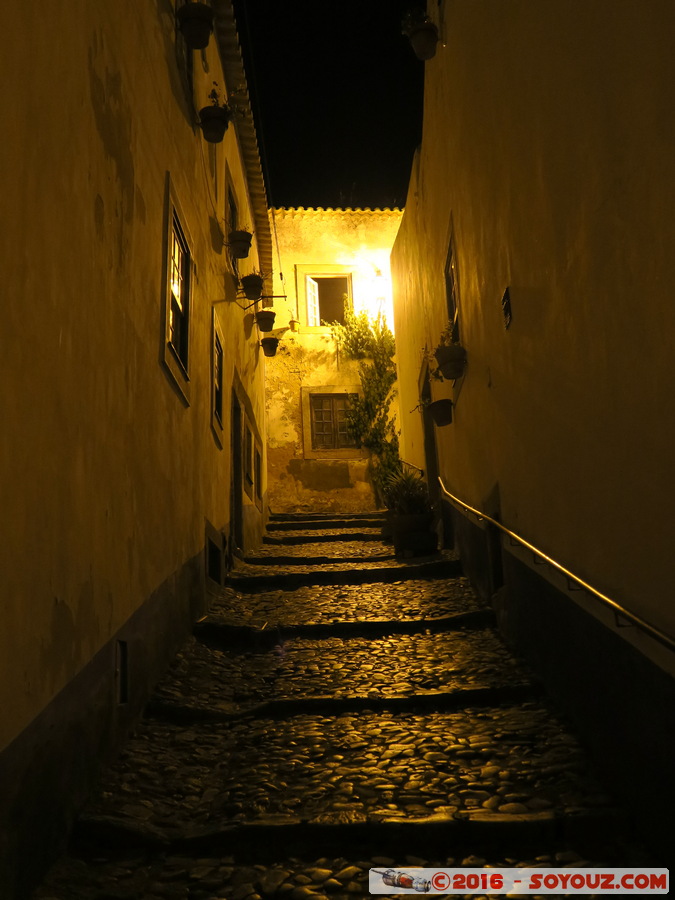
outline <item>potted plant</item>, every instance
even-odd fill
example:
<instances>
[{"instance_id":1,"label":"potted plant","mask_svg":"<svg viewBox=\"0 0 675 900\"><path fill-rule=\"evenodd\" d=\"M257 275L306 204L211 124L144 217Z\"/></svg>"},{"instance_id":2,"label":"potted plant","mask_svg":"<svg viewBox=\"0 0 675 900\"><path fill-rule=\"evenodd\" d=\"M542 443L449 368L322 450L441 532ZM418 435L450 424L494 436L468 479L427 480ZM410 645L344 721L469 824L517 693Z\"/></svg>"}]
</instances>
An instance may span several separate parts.
<instances>
[{"instance_id":1,"label":"potted plant","mask_svg":"<svg viewBox=\"0 0 675 900\"><path fill-rule=\"evenodd\" d=\"M263 309L255 312L255 320L258 327L261 332L268 332L272 330L275 318L275 312L268 309Z\"/></svg>"},{"instance_id":2,"label":"potted plant","mask_svg":"<svg viewBox=\"0 0 675 900\"><path fill-rule=\"evenodd\" d=\"M248 257L250 251L253 233L245 229L231 231L228 236L228 244L233 257L240 259Z\"/></svg>"},{"instance_id":3,"label":"potted plant","mask_svg":"<svg viewBox=\"0 0 675 900\"><path fill-rule=\"evenodd\" d=\"M437 27L423 9L413 9L406 14L402 23L402 33L408 36L413 50L418 59L425 61L434 57L439 37Z\"/></svg>"},{"instance_id":4,"label":"potted plant","mask_svg":"<svg viewBox=\"0 0 675 900\"><path fill-rule=\"evenodd\" d=\"M232 111L226 102L222 101L217 83L214 81L214 86L208 96L212 104L199 110L200 126L206 141L212 143L221 143L232 116Z\"/></svg>"},{"instance_id":5,"label":"potted plant","mask_svg":"<svg viewBox=\"0 0 675 900\"><path fill-rule=\"evenodd\" d=\"M292 333L296 333L300 324L299 320L296 318L294 314L291 314L291 317L289 321L289 327Z\"/></svg>"},{"instance_id":6,"label":"potted plant","mask_svg":"<svg viewBox=\"0 0 675 900\"><path fill-rule=\"evenodd\" d=\"M279 342L279 338L275 337L266 337L261 339L261 344L265 356L272 357L276 355Z\"/></svg>"},{"instance_id":7,"label":"potted plant","mask_svg":"<svg viewBox=\"0 0 675 900\"><path fill-rule=\"evenodd\" d=\"M437 534L432 530L433 516L427 485L419 471L407 468L402 468L389 475L384 485L384 501L389 511L388 516L393 538L395 553L405 555L429 554L437 550Z\"/></svg>"},{"instance_id":8,"label":"potted plant","mask_svg":"<svg viewBox=\"0 0 675 900\"><path fill-rule=\"evenodd\" d=\"M439 399L428 404L426 408L431 416L435 424L439 426L445 426L452 423L453 411L453 402L449 399Z\"/></svg>"},{"instance_id":9,"label":"potted plant","mask_svg":"<svg viewBox=\"0 0 675 900\"><path fill-rule=\"evenodd\" d=\"M465 368L467 355L466 350L459 342L453 340L453 327L452 323L448 323L441 336L439 344L434 351L434 355L441 373L446 378L454 380L462 376Z\"/></svg>"},{"instance_id":10,"label":"potted plant","mask_svg":"<svg viewBox=\"0 0 675 900\"><path fill-rule=\"evenodd\" d=\"M213 29L214 11L208 4L200 2L187 2L177 10L176 15L179 28L189 48L193 50L199 50L207 47Z\"/></svg>"},{"instance_id":11,"label":"potted plant","mask_svg":"<svg viewBox=\"0 0 675 900\"><path fill-rule=\"evenodd\" d=\"M241 285L247 299L253 302L259 300L262 294L263 286L263 277L262 273L254 271L254 272L244 276L241 279Z\"/></svg>"}]
</instances>

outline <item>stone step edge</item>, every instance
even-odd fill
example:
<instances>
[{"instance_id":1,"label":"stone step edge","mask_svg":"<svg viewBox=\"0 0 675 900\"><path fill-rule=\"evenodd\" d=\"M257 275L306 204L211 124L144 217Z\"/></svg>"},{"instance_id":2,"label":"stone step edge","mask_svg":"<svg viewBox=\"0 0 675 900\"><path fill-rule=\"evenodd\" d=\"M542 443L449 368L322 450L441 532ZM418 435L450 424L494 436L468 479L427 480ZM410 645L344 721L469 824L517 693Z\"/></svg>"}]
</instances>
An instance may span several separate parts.
<instances>
[{"instance_id":1,"label":"stone step edge","mask_svg":"<svg viewBox=\"0 0 675 900\"><path fill-rule=\"evenodd\" d=\"M304 638L354 637L381 638L396 634L423 634L427 632L436 633L467 628L478 629L493 626L496 622L494 611L488 607L450 615L418 619L364 620L291 624L275 623L269 626L237 625L229 623L222 617L210 614L193 626L193 635L205 644L242 649L245 644L261 650L268 650L279 644L281 640Z\"/></svg>"},{"instance_id":2,"label":"stone step edge","mask_svg":"<svg viewBox=\"0 0 675 900\"><path fill-rule=\"evenodd\" d=\"M266 532L302 531L325 530L333 528L365 527L374 528L381 528L385 523L385 519L375 517L356 520L338 518L334 517L321 520L274 520L267 523Z\"/></svg>"},{"instance_id":3,"label":"stone step edge","mask_svg":"<svg viewBox=\"0 0 675 900\"><path fill-rule=\"evenodd\" d=\"M302 512L280 513L270 512L269 517L269 521L289 521L308 520L313 521L334 520L338 519L355 520L374 518L385 518L388 511L383 508L357 512L324 512L318 513Z\"/></svg>"},{"instance_id":4,"label":"stone step edge","mask_svg":"<svg viewBox=\"0 0 675 900\"><path fill-rule=\"evenodd\" d=\"M415 819L385 818L373 814L364 821L349 823L322 822L319 817L312 819L288 816L254 822L234 823L211 829L187 830L181 834L174 834L151 825L124 821L111 816L84 813L76 820L72 836L76 844L91 843L95 846L103 842L108 846L194 852L225 847L230 853L240 845L270 848L277 851L289 846L302 847L304 852L318 854L323 846L346 846L354 842L363 846L377 844L382 847L433 845L440 840L443 846L481 847L492 843L513 848L515 843L544 844L565 843L573 845L604 840L625 830L630 824L625 811L613 808L577 809L573 811L540 811L518 814L505 814L480 810L462 811L452 815L440 814Z\"/></svg>"},{"instance_id":5,"label":"stone step edge","mask_svg":"<svg viewBox=\"0 0 675 900\"><path fill-rule=\"evenodd\" d=\"M319 570L306 572L285 572L276 574L264 573L260 574L229 572L224 586L244 593L248 592L253 593L270 589L280 589L307 586L335 586L352 584L391 583L405 580L409 581L439 578L452 578L463 574L459 559L419 557L419 563L405 563L396 567L374 567L362 569L347 569Z\"/></svg>"},{"instance_id":6,"label":"stone step edge","mask_svg":"<svg viewBox=\"0 0 675 900\"><path fill-rule=\"evenodd\" d=\"M396 558L393 551L387 553L385 547L381 555L364 557L354 556L337 557L333 556L307 556L303 557L278 555L274 556L247 556L242 559L247 565L263 568L267 566L285 566L294 567L318 565L350 563L357 564L361 562L375 563L392 561Z\"/></svg>"},{"instance_id":7,"label":"stone step edge","mask_svg":"<svg viewBox=\"0 0 675 900\"><path fill-rule=\"evenodd\" d=\"M268 718L276 719L304 715L336 715L347 712L407 712L459 710L474 707L495 707L539 700L544 696L543 686L536 680L516 683L463 689L455 691L429 691L408 695L357 695L349 696L317 695L306 697L276 698L247 706L237 706L234 702L231 709L217 708L175 703L157 698L151 699L145 707L144 717L168 721L174 724L225 723L234 720Z\"/></svg>"},{"instance_id":8,"label":"stone step edge","mask_svg":"<svg viewBox=\"0 0 675 900\"><path fill-rule=\"evenodd\" d=\"M294 534L264 535L262 543L266 546L299 546L305 544L350 542L380 542L386 547L387 543L382 541L379 528L369 532L365 531L349 532L334 532L318 535L308 534L304 532Z\"/></svg>"}]
</instances>

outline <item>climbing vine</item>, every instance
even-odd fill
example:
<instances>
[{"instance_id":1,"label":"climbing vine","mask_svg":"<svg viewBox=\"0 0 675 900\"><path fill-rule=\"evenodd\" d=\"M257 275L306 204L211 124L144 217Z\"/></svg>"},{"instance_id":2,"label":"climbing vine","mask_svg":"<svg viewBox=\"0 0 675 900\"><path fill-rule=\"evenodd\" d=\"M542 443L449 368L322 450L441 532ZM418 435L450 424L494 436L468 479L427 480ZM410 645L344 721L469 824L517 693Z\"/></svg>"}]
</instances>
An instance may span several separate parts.
<instances>
[{"instance_id":1,"label":"climbing vine","mask_svg":"<svg viewBox=\"0 0 675 900\"><path fill-rule=\"evenodd\" d=\"M347 415L347 426L359 444L371 452L370 466L372 482L379 500L384 503L386 484L391 475L400 471L399 442L394 420L390 415L390 408L395 395L394 386L397 376L394 360L395 348L395 339L382 316L373 319L365 312L356 313L345 303L344 324L336 323L331 324L332 334L340 351L349 358L360 360L359 368L362 396L354 399Z\"/></svg>"}]
</instances>

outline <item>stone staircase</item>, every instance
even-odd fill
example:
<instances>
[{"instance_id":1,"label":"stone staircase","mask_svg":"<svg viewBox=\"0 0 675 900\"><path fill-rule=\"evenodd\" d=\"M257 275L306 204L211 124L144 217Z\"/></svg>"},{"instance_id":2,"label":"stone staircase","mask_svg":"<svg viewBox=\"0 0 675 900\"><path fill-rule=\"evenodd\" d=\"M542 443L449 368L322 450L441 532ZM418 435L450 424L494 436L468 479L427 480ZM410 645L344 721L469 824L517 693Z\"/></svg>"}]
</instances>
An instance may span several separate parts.
<instances>
[{"instance_id":1,"label":"stone staircase","mask_svg":"<svg viewBox=\"0 0 675 900\"><path fill-rule=\"evenodd\" d=\"M572 733L545 704L538 681L506 649L495 632L491 610L477 601L453 552L400 561L379 538L381 516L275 516L261 551L237 562L226 587L160 683L140 725L78 821L69 856L60 862L34 897L38 900L234 900L368 897L369 866L641 864L648 858L634 846L618 800L608 795Z\"/></svg>"}]
</instances>

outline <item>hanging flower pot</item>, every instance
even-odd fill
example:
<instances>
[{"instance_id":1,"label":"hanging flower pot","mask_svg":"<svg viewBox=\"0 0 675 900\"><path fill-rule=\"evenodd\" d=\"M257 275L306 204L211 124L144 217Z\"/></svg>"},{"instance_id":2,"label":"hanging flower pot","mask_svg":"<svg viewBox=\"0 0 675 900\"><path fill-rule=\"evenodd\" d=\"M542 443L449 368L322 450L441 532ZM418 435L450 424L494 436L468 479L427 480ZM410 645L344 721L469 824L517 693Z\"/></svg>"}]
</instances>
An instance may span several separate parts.
<instances>
[{"instance_id":1,"label":"hanging flower pot","mask_svg":"<svg viewBox=\"0 0 675 900\"><path fill-rule=\"evenodd\" d=\"M193 50L199 50L207 47L213 28L214 12L212 8L205 3L197 2L187 2L177 10L176 16L179 28L189 48Z\"/></svg>"},{"instance_id":2,"label":"hanging flower pot","mask_svg":"<svg viewBox=\"0 0 675 900\"><path fill-rule=\"evenodd\" d=\"M200 124L205 140L210 143L221 143L227 130L231 116L230 109L226 106L214 105L202 108L199 112Z\"/></svg>"},{"instance_id":3,"label":"hanging flower pot","mask_svg":"<svg viewBox=\"0 0 675 900\"><path fill-rule=\"evenodd\" d=\"M234 230L229 233L228 242L232 256L238 259L246 258L249 254L252 240L252 234L245 230Z\"/></svg>"},{"instance_id":4,"label":"hanging flower pot","mask_svg":"<svg viewBox=\"0 0 675 900\"><path fill-rule=\"evenodd\" d=\"M427 61L435 56L437 43L439 38L436 26L431 22L427 22L409 33L409 38L413 51L419 60L423 61Z\"/></svg>"},{"instance_id":5,"label":"hanging flower pot","mask_svg":"<svg viewBox=\"0 0 675 900\"><path fill-rule=\"evenodd\" d=\"M419 60L425 61L432 58L435 54L439 36L437 26L422 9L411 9L404 17L402 24L402 31L410 40L413 51Z\"/></svg>"},{"instance_id":6,"label":"hanging flower pot","mask_svg":"<svg viewBox=\"0 0 675 900\"><path fill-rule=\"evenodd\" d=\"M300 323L299 320L295 319L296 318L291 318L289 321L289 327L291 331L291 332L295 333L299 330L298 329Z\"/></svg>"},{"instance_id":7,"label":"hanging flower pot","mask_svg":"<svg viewBox=\"0 0 675 900\"><path fill-rule=\"evenodd\" d=\"M268 332L272 330L275 318L275 312L268 310L259 310L255 315L255 320L258 327L261 332Z\"/></svg>"},{"instance_id":8,"label":"hanging flower pot","mask_svg":"<svg viewBox=\"0 0 675 900\"><path fill-rule=\"evenodd\" d=\"M438 363L440 371L444 377L453 380L461 377L464 371L466 363L466 351L464 347L457 343L446 344L448 345L441 344L435 349L434 354Z\"/></svg>"},{"instance_id":9,"label":"hanging flower pot","mask_svg":"<svg viewBox=\"0 0 675 900\"><path fill-rule=\"evenodd\" d=\"M266 337L261 340L261 344L263 349L264 355L268 357L272 357L276 355L277 350L279 342L279 338L273 337Z\"/></svg>"},{"instance_id":10,"label":"hanging flower pot","mask_svg":"<svg viewBox=\"0 0 675 900\"><path fill-rule=\"evenodd\" d=\"M449 399L440 399L429 404L427 408L435 424L439 426L445 426L452 423L453 407L453 402Z\"/></svg>"},{"instance_id":11,"label":"hanging flower pot","mask_svg":"<svg viewBox=\"0 0 675 900\"><path fill-rule=\"evenodd\" d=\"M252 273L242 277L241 284L245 295L247 299L253 302L260 299L263 287L263 279L261 275L256 273Z\"/></svg>"}]
</instances>

